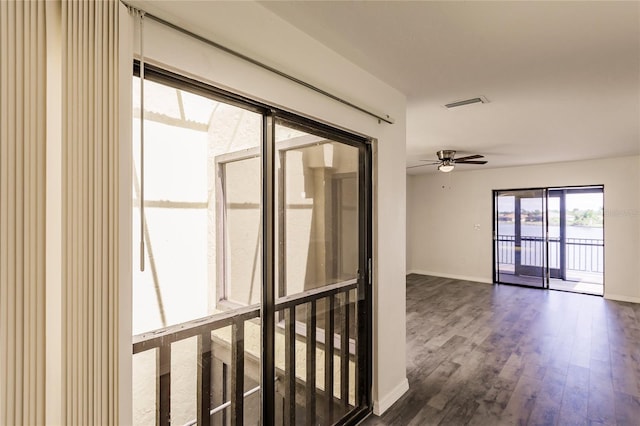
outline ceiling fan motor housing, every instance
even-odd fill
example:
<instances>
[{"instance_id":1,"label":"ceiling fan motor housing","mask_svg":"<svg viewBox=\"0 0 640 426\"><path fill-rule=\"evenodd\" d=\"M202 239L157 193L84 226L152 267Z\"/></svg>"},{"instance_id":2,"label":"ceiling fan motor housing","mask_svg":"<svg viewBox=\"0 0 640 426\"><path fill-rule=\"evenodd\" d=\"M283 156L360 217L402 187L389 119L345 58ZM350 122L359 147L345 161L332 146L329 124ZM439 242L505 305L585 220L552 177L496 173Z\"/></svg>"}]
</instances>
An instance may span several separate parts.
<instances>
[{"instance_id":1,"label":"ceiling fan motor housing","mask_svg":"<svg viewBox=\"0 0 640 426\"><path fill-rule=\"evenodd\" d=\"M448 160L453 160L454 157L456 152L455 150L441 150L436 152L439 160L443 161Z\"/></svg>"}]
</instances>

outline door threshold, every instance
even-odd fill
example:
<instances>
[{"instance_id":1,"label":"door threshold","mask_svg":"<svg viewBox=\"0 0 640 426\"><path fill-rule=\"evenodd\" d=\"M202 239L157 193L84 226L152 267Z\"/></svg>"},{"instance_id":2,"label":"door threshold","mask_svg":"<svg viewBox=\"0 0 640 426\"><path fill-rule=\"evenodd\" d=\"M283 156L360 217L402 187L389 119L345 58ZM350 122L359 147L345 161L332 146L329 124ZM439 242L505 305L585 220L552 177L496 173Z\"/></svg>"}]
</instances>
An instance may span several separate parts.
<instances>
[{"instance_id":1,"label":"door threshold","mask_svg":"<svg viewBox=\"0 0 640 426\"><path fill-rule=\"evenodd\" d=\"M595 283L591 283L579 281L565 281L558 279L551 279L549 283L549 289L556 290L585 294L600 296L603 296L604 290L603 284Z\"/></svg>"}]
</instances>

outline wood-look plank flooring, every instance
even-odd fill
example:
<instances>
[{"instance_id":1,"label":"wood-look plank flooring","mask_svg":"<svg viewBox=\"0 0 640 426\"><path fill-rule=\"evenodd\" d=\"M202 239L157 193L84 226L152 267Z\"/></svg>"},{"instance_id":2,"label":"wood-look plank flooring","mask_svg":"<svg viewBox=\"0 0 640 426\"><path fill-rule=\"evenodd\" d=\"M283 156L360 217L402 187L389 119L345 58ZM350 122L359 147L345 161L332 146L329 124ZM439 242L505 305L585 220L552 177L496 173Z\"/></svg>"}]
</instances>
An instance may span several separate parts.
<instances>
[{"instance_id":1,"label":"wood-look plank flooring","mask_svg":"<svg viewBox=\"0 0 640 426\"><path fill-rule=\"evenodd\" d=\"M372 415L364 421L364 425L629 425L640 426L640 305L606 300L601 297L504 285L489 285L429 276L409 275L407 279L407 371L410 390L380 417Z\"/></svg>"}]
</instances>

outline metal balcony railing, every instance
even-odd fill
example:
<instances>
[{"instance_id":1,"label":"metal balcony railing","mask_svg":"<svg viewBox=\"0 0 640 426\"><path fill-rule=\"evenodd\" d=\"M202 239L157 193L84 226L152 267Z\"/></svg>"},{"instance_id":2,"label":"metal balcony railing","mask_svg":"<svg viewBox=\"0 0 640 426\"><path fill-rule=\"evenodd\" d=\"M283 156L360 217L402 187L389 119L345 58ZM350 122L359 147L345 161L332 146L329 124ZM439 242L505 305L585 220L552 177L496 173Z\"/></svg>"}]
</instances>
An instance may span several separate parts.
<instances>
[{"instance_id":1,"label":"metal balcony railing","mask_svg":"<svg viewBox=\"0 0 640 426\"><path fill-rule=\"evenodd\" d=\"M566 270L595 273L604 273L604 241L600 239L567 238L565 248ZM533 266L544 266L544 258L545 239L541 237L528 237L521 237L520 252L520 261L522 265ZM507 235L502 235L497 238L498 245L497 262L501 264L515 264L515 236ZM560 269L560 243L560 238L549 238L549 268Z\"/></svg>"},{"instance_id":2,"label":"metal balcony railing","mask_svg":"<svg viewBox=\"0 0 640 426\"><path fill-rule=\"evenodd\" d=\"M356 303L349 292L357 288L357 280L353 279L278 299L274 309L284 317L284 339L285 363L284 368L276 369L276 381L283 384L281 392L283 397L282 415L285 424L301 424L296 419L296 390L300 391L301 386L296 380L296 361L295 344L296 338L304 341L306 356L305 376L300 406L304 406L306 424L317 424L317 414L321 414L327 425L333 423L335 406L343 407L345 412L354 404L350 403L349 390L358 388L350 383L348 363L355 359L353 340L356 336L350 336L350 323L356 319L350 317L350 306ZM133 337L133 355L152 350L157 351L157 383L156 418L159 425L171 424L171 344L195 337L198 339L197 380L198 385L197 398L198 407L197 418L186 424L210 425L213 415L229 407L230 425L243 425L244 398L258 391L259 387L245 392L245 323L260 318L260 305L253 305L138 335ZM230 346L230 366L229 400L218 406L211 406L212 372L213 355L211 350L214 337L212 332L231 326L231 336L226 343ZM324 347L324 384L322 388L316 384L318 341ZM306 324L303 337L296 332L296 308L300 306L306 306ZM340 392L338 397L334 391L334 357L340 358ZM327 309L321 317L324 322L324 328L317 329L317 304L323 301ZM323 405L317 413L318 395L322 395Z\"/></svg>"}]
</instances>

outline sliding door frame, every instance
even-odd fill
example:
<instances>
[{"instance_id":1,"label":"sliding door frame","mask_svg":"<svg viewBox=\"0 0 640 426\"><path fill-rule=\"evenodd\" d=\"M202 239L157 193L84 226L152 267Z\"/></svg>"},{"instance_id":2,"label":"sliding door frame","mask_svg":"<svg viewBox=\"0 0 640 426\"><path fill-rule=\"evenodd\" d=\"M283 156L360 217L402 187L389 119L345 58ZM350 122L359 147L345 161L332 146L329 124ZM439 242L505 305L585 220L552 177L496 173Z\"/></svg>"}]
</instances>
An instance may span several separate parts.
<instances>
[{"instance_id":1,"label":"sliding door frame","mask_svg":"<svg viewBox=\"0 0 640 426\"><path fill-rule=\"evenodd\" d=\"M276 221L275 182L275 120L272 112L263 117L262 162L262 239L263 243L262 258L262 264L261 337L261 402L261 424L266 425L275 423L276 412L275 401L275 388L272 384L275 380L275 292L276 280L275 276L276 268L275 262L276 256L276 239L274 234Z\"/></svg>"},{"instance_id":2,"label":"sliding door frame","mask_svg":"<svg viewBox=\"0 0 640 426\"><path fill-rule=\"evenodd\" d=\"M358 219L359 245L357 283L357 321L358 327L356 381L358 399L354 404L354 408L335 424L356 424L372 412L372 306L372 258L373 254L372 237L373 228L372 207L372 149L373 139L317 120L240 95L164 69L145 62L144 71L145 79L180 89L261 114L263 118L262 123L261 162L262 170L262 239L263 243L262 258L262 292L260 313L261 321L261 425L271 425L275 423L275 388L273 384L276 378L275 363L275 311L277 283L276 279L278 231L278 219L276 185L277 175L275 157L277 153L275 130L277 122L358 148ZM133 76L140 76L140 62L136 59L133 63Z\"/></svg>"},{"instance_id":3,"label":"sliding door frame","mask_svg":"<svg viewBox=\"0 0 640 426\"><path fill-rule=\"evenodd\" d=\"M566 189L562 188L548 188L548 199L557 197L559 202L559 234L558 238L559 240L558 255L559 263L558 268L551 268L551 264L548 262L549 268L549 280L551 278L564 280L566 277L566 203L565 199L566 193ZM547 239L547 247L549 247L550 239L550 235Z\"/></svg>"},{"instance_id":4,"label":"sliding door frame","mask_svg":"<svg viewBox=\"0 0 640 426\"><path fill-rule=\"evenodd\" d=\"M492 249L493 255L493 269L494 283L508 284L534 288L548 288L549 277L548 276L548 267L549 263L548 252L548 189L541 187L533 187L531 188L501 189L492 191L493 207L493 245ZM499 260L498 249L499 239L498 214L498 204L496 201L499 193L518 192L531 192L534 191L541 191L540 197L542 204L542 230L541 234L542 241L541 245L544 249L541 266L529 266L521 264L521 250L516 249L521 242L521 216L518 214L521 210L521 196L515 195L514 204L514 274L519 271L527 271L531 272L538 268L541 268L540 279L540 285L528 285L525 283L506 283L500 281L500 272L497 263ZM538 277L538 275L530 275L534 277Z\"/></svg>"},{"instance_id":5,"label":"sliding door frame","mask_svg":"<svg viewBox=\"0 0 640 426\"><path fill-rule=\"evenodd\" d=\"M280 111L275 114L275 122L337 142L358 148L358 228L360 248L358 254L357 319L358 328L356 381L358 388L356 394L360 399L354 403L356 408L338 421L335 425L356 424L372 412L372 340L372 281L372 255L373 251L372 238L372 140L355 136L345 131L288 112Z\"/></svg>"},{"instance_id":6,"label":"sliding door frame","mask_svg":"<svg viewBox=\"0 0 640 426\"><path fill-rule=\"evenodd\" d=\"M566 208L566 195L580 193L602 193L604 206L604 185L600 184L594 184L592 185L564 186L534 187L492 190L492 206L493 218L492 223L493 229L492 256L493 280L494 284L504 284L535 288L549 289L551 279L554 278L565 280L566 276ZM500 281L500 274L497 265L499 260L498 249L498 210L497 198L499 193L507 192L528 191L534 191L539 190L543 191L544 203L543 215L544 237L544 275L542 287L513 283L505 283ZM560 197L559 209L560 213L559 248L559 268L552 271L550 261L550 250L549 246L550 242L549 223L549 199L556 196ZM514 254L514 269L516 260Z\"/></svg>"}]
</instances>

